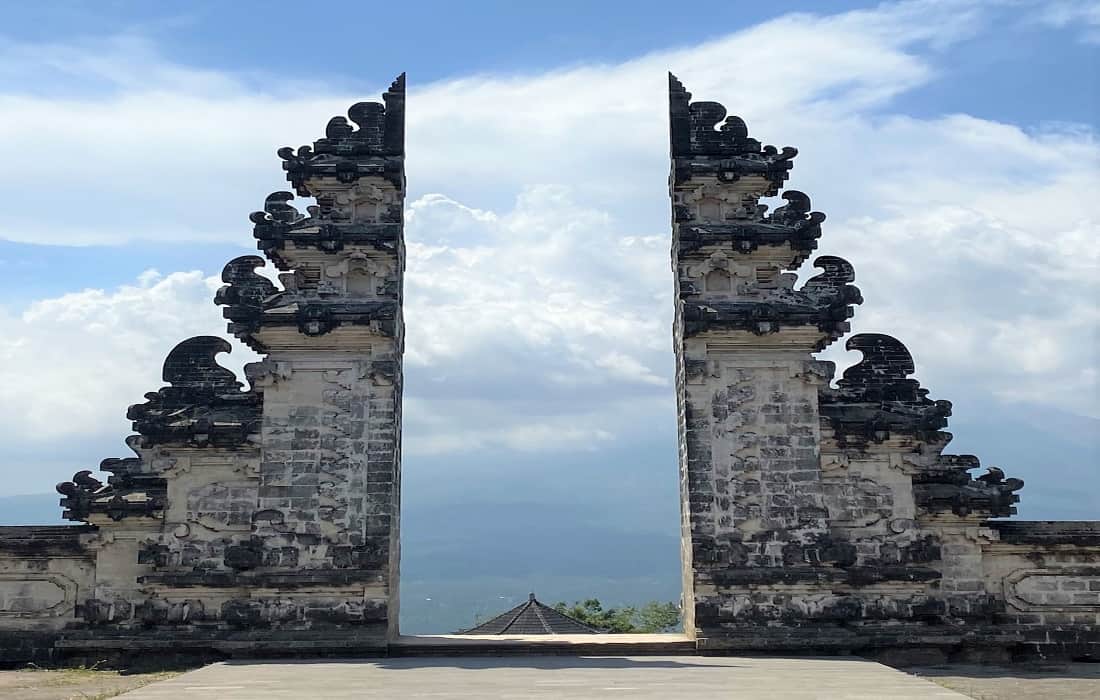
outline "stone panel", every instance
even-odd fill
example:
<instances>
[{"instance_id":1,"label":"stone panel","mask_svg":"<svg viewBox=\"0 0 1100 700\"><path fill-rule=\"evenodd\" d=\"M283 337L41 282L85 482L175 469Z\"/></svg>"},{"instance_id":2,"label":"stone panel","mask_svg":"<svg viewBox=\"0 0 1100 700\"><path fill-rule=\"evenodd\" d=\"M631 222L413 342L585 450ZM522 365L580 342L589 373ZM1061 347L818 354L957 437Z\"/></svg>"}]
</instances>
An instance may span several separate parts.
<instances>
[{"instance_id":1,"label":"stone panel","mask_svg":"<svg viewBox=\"0 0 1100 700\"><path fill-rule=\"evenodd\" d=\"M74 603L76 592L76 584L57 575L41 575L37 576L0 573L0 616L37 615L57 615L67 611Z\"/></svg>"},{"instance_id":2,"label":"stone panel","mask_svg":"<svg viewBox=\"0 0 1100 700\"><path fill-rule=\"evenodd\" d=\"M1090 611L1100 611L1100 567L1092 568L1057 570L1034 570L1013 575L1007 580L1010 599L1018 607L1024 609L1031 607L1064 608L1074 609L1081 608Z\"/></svg>"}]
</instances>

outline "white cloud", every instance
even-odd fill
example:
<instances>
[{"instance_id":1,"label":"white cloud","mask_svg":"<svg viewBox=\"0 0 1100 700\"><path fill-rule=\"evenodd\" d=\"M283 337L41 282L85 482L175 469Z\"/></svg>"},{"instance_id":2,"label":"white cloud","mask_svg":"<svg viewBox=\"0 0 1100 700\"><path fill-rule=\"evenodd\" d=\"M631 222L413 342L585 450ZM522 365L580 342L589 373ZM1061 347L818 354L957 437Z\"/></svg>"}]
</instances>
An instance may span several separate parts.
<instances>
[{"instance_id":1,"label":"white cloud","mask_svg":"<svg viewBox=\"0 0 1100 700\"><path fill-rule=\"evenodd\" d=\"M192 335L216 334L224 330L224 322L210 300L220 282L199 272L178 272L163 276L151 270L141 275L137 284L110 291L89 289L33 303L18 316L0 310L0 326L4 332L0 340L0 421L5 427L5 439L48 443L60 439L79 439L112 431L123 437L129 427L124 415L127 404L140 402L144 393L161 387L160 369L167 352L179 341ZM231 357L223 356L220 361L238 370L251 353L242 348Z\"/></svg>"},{"instance_id":2,"label":"white cloud","mask_svg":"<svg viewBox=\"0 0 1100 700\"><path fill-rule=\"evenodd\" d=\"M1037 17L1039 21L1054 27L1073 27L1080 30L1080 39L1087 43L1096 44L1100 43L1100 3L1095 0L1048 0L1044 7L1039 11Z\"/></svg>"},{"instance_id":3,"label":"white cloud","mask_svg":"<svg viewBox=\"0 0 1100 700\"><path fill-rule=\"evenodd\" d=\"M1097 214L1083 193L1096 190L1100 150L1091 131L1079 128L1036 131L964 115L922 120L888 113L892 96L937 78L925 52L984 29L980 2L909 2L829 17L790 15L705 44L652 54L627 62L508 77L482 76L412 87L409 101L406 451L411 455L484 450L573 450L625 441L673 421L665 70L674 69L698 98L719 100L748 120L751 134L766 142L801 147L791 182L829 215L820 251L851 259L867 302L856 312L855 330L893 332L915 352L921 381L939 398L984 396L1045 402L1100 416L1097 382ZM229 77L165 64L144 43L107 46L96 61L63 61L63 67L114 85L109 95L40 96L26 90L0 94L0 137L10 144L0 186L21 193L21 205L0 224L3 238L43 243L189 240L248 241L247 212L259 208L267 191L285 188L274 149L312 141L355 97L260 93ZM11 439L125 430L124 407L157 386L162 355L180 338L224 328L209 298L216 281L194 273L177 273L113 291L83 291L0 316L11 381L4 381ZM837 348L829 356L854 361Z\"/></svg>"}]
</instances>

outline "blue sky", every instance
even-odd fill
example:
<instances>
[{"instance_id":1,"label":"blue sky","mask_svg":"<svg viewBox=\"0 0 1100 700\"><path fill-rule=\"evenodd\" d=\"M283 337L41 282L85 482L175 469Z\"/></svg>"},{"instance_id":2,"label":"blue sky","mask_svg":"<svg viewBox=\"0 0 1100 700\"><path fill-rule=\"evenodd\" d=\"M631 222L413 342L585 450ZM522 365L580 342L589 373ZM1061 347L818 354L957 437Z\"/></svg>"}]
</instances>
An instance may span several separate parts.
<instances>
[{"instance_id":1,"label":"blue sky","mask_svg":"<svg viewBox=\"0 0 1100 700\"><path fill-rule=\"evenodd\" d=\"M0 90L58 98L107 96L125 91L125 81L65 66L64 53L75 51L90 55L116 44L134 43L157 61L230 76L255 90L281 92L311 90L371 95L397 72L408 71L415 85L480 74L513 75L627 60L649 52L691 46L790 13L836 14L879 6L872 2L833 2L824 13L820 2L698 2L691 13L672 12L666 2L573 2L546 3L485 2L349 3L339 8L339 19L311 16L294 2L190 2L174 6L145 2L82 2L22 3L8 7L0 47L47 54L57 46L65 51L56 61L38 60L27 69L0 70ZM1091 39L1097 31L1095 3L1051 3L1036 23L1035 2L958 3L960 16L981 7L984 26L966 37L926 51L921 57L938 76L902 93L882 108L923 119L959 112L1032 130L1050 122L1096 126L1100 101L1100 44ZM0 265L6 274L8 304L28 302L41 293L128 282L147 268L216 270L225 256L234 253L223 245L200 246L161 241L156 246L53 248L44 254L0 238ZM797 46L787 60L798 61Z\"/></svg>"},{"instance_id":2,"label":"blue sky","mask_svg":"<svg viewBox=\"0 0 1100 700\"><path fill-rule=\"evenodd\" d=\"M909 344L931 397L955 401L955 451L969 451L1027 480L1025 517L1096 517L1098 396L1096 213L1081 193L1096 188L1100 11L1096 2L923 0L898 3L695 3L680 9L665 2L449 3L333 3L313 8L291 3L23 3L7 8L0 40L0 129L9 157L0 178L12 208L0 224L1 494L37 493L108 456L124 455L125 407L159 385L160 360L187 335L225 331L212 297L222 263L254 247L247 218L269 192L286 188L274 150L319 137L328 118L358 99L374 99L398 71L409 71L409 327L405 491L410 510L455 500L575 502L624 529L674 531L676 507L663 72L674 69L698 98L722 100L763 142L800 147L791 183L829 215L820 252L852 259L867 302L857 312L853 330L890 332ZM225 362L237 368L250 357L240 346ZM826 356L845 366L857 358L834 349Z\"/></svg>"},{"instance_id":3,"label":"blue sky","mask_svg":"<svg viewBox=\"0 0 1100 700\"><path fill-rule=\"evenodd\" d=\"M874 2L695 2L687 13L655 0L562 0L552 3L482 2L338 3L328 16L314 16L298 3L192 1L187 3L111 2L23 3L7 9L7 38L42 44L94 41L113 36L140 36L153 41L165 59L193 67L239 74L258 84L286 79L350 90L370 91L402 69L423 83L484 73L514 74L601 62L625 61L651 51L690 46L790 13L836 14L879 6ZM1036 2L986 3L984 29L967 40L942 47L932 63L950 76L909 93L894 106L918 117L957 112L1024 125L1047 120L1096 122L1098 45L1087 39L1096 10L1086 2L1048 2L1043 27L1035 27ZM54 94L64 82L38 84L35 89Z\"/></svg>"}]
</instances>

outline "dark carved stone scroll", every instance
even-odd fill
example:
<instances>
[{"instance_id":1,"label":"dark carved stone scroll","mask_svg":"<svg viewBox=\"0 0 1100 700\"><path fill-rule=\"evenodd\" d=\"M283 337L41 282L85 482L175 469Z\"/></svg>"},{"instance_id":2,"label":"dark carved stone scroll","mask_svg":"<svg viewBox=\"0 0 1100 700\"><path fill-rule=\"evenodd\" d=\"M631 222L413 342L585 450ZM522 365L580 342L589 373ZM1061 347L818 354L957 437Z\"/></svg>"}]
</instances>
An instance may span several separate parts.
<instances>
[{"instance_id":1,"label":"dark carved stone scroll","mask_svg":"<svg viewBox=\"0 0 1100 700\"><path fill-rule=\"evenodd\" d=\"M311 196L306 184L309 179L319 177L331 177L346 183L367 175L377 175L391 179L398 188L403 187L403 166L401 161L404 151L405 74L401 74L383 95L383 104L371 102L356 103L349 108L347 118L338 116L331 119L327 125L325 137L295 150L289 147L280 148L278 152L288 179L301 196ZM358 127L353 128L348 119Z\"/></svg>"},{"instance_id":2,"label":"dark carved stone scroll","mask_svg":"<svg viewBox=\"0 0 1100 700\"><path fill-rule=\"evenodd\" d=\"M859 351L864 355L859 362L846 370L838 383L838 388L822 392L820 403L821 414L830 424L840 445L858 445L884 441L895 435L903 435L942 444L949 436L939 431L946 426L952 408L949 401L934 401L927 398L928 390L921 387L918 381L908 377L916 370L911 355L902 343L893 337L881 334L858 334L848 339L846 349ZM827 270L825 275L844 274L841 270Z\"/></svg>"},{"instance_id":3,"label":"dark carved stone scroll","mask_svg":"<svg viewBox=\"0 0 1100 700\"><path fill-rule=\"evenodd\" d=\"M164 364L163 378L169 385L146 395L147 403L131 405L126 416L133 421L133 427L142 437L140 444L145 447L161 444L232 447L245 445L259 429L261 398L255 392L245 391L233 372L217 364L216 354L232 351L227 340L212 336L200 336L183 341L170 352Z\"/></svg>"},{"instance_id":4,"label":"dark carved stone scroll","mask_svg":"<svg viewBox=\"0 0 1100 700\"><path fill-rule=\"evenodd\" d=\"M731 182L750 175L762 177L771 183L767 195L775 195L786 179L798 150L792 147L784 147L781 151L772 145L762 146L759 141L748 136L747 126L739 116L728 116L724 106L716 102L690 102L691 95L677 78L669 73L671 155L673 159L674 182L678 184L698 175L705 174L716 176L720 181Z\"/></svg>"}]
</instances>

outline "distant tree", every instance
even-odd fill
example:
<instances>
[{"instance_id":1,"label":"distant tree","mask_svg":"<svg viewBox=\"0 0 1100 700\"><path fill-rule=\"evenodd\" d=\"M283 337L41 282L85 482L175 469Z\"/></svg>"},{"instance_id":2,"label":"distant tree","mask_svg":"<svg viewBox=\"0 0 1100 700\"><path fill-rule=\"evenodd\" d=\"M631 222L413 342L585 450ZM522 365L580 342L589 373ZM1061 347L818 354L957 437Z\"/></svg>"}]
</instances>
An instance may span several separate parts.
<instances>
[{"instance_id":1,"label":"distant tree","mask_svg":"<svg viewBox=\"0 0 1100 700\"><path fill-rule=\"evenodd\" d=\"M681 624L681 616L679 606L672 602L666 602L650 601L640 608L635 615L637 622L638 631L644 633L663 633L675 631Z\"/></svg>"},{"instance_id":2,"label":"distant tree","mask_svg":"<svg viewBox=\"0 0 1100 700\"><path fill-rule=\"evenodd\" d=\"M651 601L639 608L632 606L604 609L599 599L588 599L581 602L574 602L571 606L562 601L555 604L554 609L600 631L612 633L656 633L673 631L680 625L680 612L676 603Z\"/></svg>"}]
</instances>

